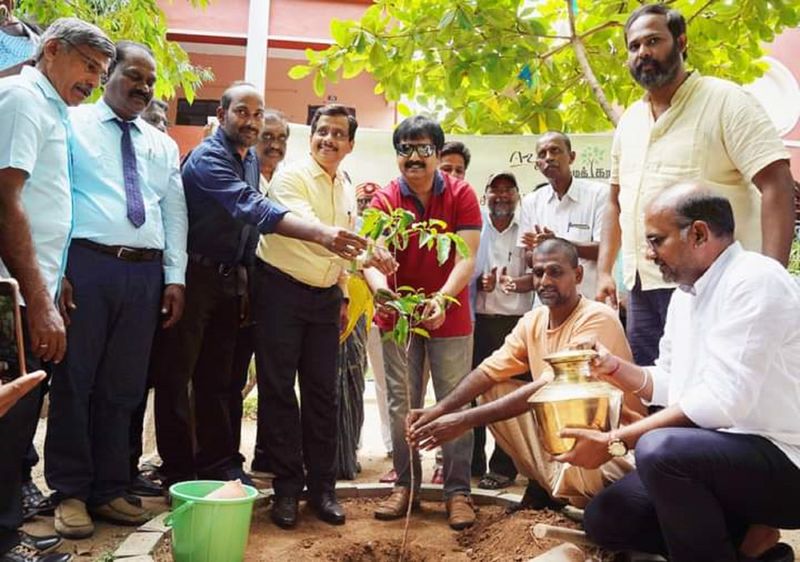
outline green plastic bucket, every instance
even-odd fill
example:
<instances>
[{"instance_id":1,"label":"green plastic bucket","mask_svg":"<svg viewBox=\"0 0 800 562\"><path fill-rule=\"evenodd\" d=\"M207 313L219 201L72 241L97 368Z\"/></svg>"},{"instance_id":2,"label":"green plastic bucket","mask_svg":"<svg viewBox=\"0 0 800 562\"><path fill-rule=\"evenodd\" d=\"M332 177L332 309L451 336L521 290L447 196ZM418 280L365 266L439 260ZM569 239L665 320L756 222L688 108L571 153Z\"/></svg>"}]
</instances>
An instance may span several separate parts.
<instances>
[{"instance_id":1,"label":"green plastic bucket","mask_svg":"<svg viewBox=\"0 0 800 562\"><path fill-rule=\"evenodd\" d=\"M173 484L169 490L172 501L172 510L165 523L172 528L172 551L175 562L238 562L243 560L248 538L253 505L258 493L256 489L250 486L244 486L248 494L247 498L225 499L209 499L205 496L224 485L224 481L189 481Z\"/></svg>"}]
</instances>

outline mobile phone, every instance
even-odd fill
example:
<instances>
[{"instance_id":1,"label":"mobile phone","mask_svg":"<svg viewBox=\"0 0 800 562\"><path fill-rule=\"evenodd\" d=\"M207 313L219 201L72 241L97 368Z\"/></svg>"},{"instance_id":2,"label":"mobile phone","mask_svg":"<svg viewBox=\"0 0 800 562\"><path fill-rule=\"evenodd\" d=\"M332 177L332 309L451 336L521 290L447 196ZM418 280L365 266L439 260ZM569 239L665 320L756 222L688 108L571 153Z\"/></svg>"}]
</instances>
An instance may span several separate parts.
<instances>
[{"instance_id":1,"label":"mobile phone","mask_svg":"<svg viewBox=\"0 0 800 562\"><path fill-rule=\"evenodd\" d=\"M15 279L0 279L0 379L4 384L21 376L26 372L20 308L19 288Z\"/></svg>"}]
</instances>

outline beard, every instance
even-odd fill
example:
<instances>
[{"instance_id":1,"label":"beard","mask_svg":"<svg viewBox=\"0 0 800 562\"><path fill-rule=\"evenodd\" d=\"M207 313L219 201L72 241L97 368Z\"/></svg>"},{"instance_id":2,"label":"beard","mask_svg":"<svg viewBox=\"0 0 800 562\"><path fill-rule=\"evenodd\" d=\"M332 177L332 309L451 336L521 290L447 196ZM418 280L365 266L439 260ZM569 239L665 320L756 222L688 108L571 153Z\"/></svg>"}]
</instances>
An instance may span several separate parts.
<instances>
[{"instance_id":1,"label":"beard","mask_svg":"<svg viewBox=\"0 0 800 562\"><path fill-rule=\"evenodd\" d=\"M675 40L672 48L666 60L662 62L653 58L649 58L642 60L638 60L633 63L628 65L630 73L637 83L647 90L663 87L673 81L677 75L680 69L682 58L682 54L677 40ZM646 71L644 67L645 63L654 66Z\"/></svg>"}]
</instances>

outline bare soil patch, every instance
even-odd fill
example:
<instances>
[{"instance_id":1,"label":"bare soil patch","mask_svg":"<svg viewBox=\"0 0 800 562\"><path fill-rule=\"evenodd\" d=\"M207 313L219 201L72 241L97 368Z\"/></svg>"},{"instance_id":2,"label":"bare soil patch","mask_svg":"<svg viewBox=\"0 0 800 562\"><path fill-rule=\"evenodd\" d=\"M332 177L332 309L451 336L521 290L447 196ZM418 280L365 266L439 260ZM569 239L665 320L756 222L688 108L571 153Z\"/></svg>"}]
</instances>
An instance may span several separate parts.
<instances>
[{"instance_id":1,"label":"bare soil patch","mask_svg":"<svg viewBox=\"0 0 800 562\"><path fill-rule=\"evenodd\" d=\"M317 520L310 510L301 507L300 521L295 529L287 531L278 528L269 520L267 507L262 506L255 509L245 561L249 562L283 560L301 561L320 560L335 562L362 562L393 561L399 559L404 520L386 522L374 519L373 510L379 499L358 498L342 501L347 514L347 523L340 527L334 527ZM551 511L523 512L507 515L501 506L483 506L478 508L478 520L473 528L462 532L456 532L449 528L443 502L422 502L421 509L412 515L406 558L406 562L457 562L466 561L491 562L526 560L557 545L555 541L534 539L530 528L536 523L547 523L576 528L574 523Z\"/></svg>"}]
</instances>

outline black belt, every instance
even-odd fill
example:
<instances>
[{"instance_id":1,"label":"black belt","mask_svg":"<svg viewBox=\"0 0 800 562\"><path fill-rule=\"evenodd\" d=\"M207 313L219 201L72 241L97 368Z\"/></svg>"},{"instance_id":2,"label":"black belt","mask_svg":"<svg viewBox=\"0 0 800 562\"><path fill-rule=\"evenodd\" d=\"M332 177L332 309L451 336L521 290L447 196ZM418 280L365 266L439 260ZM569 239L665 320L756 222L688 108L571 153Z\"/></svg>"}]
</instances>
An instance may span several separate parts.
<instances>
[{"instance_id":1,"label":"black belt","mask_svg":"<svg viewBox=\"0 0 800 562\"><path fill-rule=\"evenodd\" d=\"M188 253L188 258L191 262L214 269L221 275L226 277L235 271L236 271L238 266L235 264L222 263L197 253Z\"/></svg>"},{"instance_id":2,"label":"black belt","mask_svg":"<svg viewBox=\"0 0 800 562\"><path fill-rule=\"evenodd\" d=\"M72 243L98 252L113 256L123 261L138 262L161 261L163 253L161 250L153 249L132 248L124 246L108 245L100 244L87 239L73 239Z\"/></svg>"},{"instance_id":3,"label":"black belt","mask_svg":"<svg viewBox=\"0 0 800 562\"><path fill-rule=\"evenodd\" d=\"M321 293L330 290L337 285L333 285L329 287L319 287L306 284L296 279L290 275L256 257L256 267L262 269L310 292L317 293Z\"/></svg>"}]
</instances>

